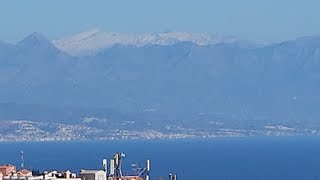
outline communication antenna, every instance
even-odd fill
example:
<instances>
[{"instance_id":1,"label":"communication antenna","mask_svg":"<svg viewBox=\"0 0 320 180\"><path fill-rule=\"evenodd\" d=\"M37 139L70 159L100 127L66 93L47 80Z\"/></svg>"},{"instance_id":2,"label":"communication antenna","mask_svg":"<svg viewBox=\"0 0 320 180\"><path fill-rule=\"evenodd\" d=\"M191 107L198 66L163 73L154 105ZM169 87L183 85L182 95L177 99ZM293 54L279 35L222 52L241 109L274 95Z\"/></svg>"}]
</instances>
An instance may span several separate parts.
<instances>
[{"instance_id":1,"label":"communication antenna","mask_svg":"<svg viewBox=\"0 0 320 180\"><path fill-rule=\"evenodd\" d=\"M103 171L106 172L107 172L107 159L103 159Z\"/></svg>"},{"instance_id":2,"label":"communication antenna","mask_svg":"<svg viewBox=\"0 0 320 180\"><path fill-rule=\"evenodd\" d=\"M24 169L24 154L23 150L21 150L20 155L20 160L21 162L20 166L21 170Z\"/></svg>"},{"instance_id":3,"label":"communication antenna","mask_svg":"<svg viewBox=\"0 0 320 180\"><path fill-rule=\"evenodd\" d=\"M149 180L150 164L150 160L147 160L146 165L146 180Z\"/></svg>"},{"instance_id":4,"label":"communication antenna","mask_svg":"<svg viewBox=\"0 0 320 180\"><path fill-rule=\"evenodd\" d=\"M150 171L150 160L147 160L146 163L146 167L140 172L138 176L140 177L144 177L145 180L149 180L151 178L149 177Z\"/></svg>"},{"instance_id":5,"label":"communication antenna","mask_svg":"<svg viewBox=\"0 0 320 180\"><path fill-rule=\"evenodd\" d=\"M121 178L123 177L122 170L122 161L124 157L125 159L125 154L121 152L119 152L115 154L114 157L114 161L115 165L113 166L115 166L116 176Z\"/></svg>"},{"instance_id":6,"label":"communication antenna","mask_svg":"<svg viewBox=\"0 0 320 180\"><path fill-rule=\"evenodd\" d=\"M116 160L112 159L110 161L110 171L109 175L112 176L116 175L115 174L115 169L114 164L115 166L115 161Z\"/></svg>"},{"instance_id":7,"label":"communication antenna","mask_svg":"<svg viewBox=\"0 0 320 180\"><path fill-rule=\"evenodd\" d=\"M177 180L177 175L172 173L170 173L169 176L169 180Z\"/></svg>"}]
</instances>

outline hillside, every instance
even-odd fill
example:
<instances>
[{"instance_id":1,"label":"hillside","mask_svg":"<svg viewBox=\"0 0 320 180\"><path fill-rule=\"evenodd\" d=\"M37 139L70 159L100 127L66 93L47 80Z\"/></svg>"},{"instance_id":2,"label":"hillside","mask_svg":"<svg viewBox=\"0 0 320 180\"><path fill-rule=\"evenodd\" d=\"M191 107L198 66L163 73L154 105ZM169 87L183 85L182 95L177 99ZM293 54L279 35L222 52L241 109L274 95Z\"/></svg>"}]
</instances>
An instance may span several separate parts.
<instances>
[{"instance_id":1,"label":"hillside","mask_svg":"<svg viewBox=\"0 0 320 180\"><path fill-rule=\"evenodd\" d=\"M220 124L212 128L223 127L258 129L271 124L281 124L293 127L320 129L320 112L316 109L320 104L320 37L308 37L261 47L247 47L236 42L201 45L191 42L178 42L166 45L156 45L150 44L142 46L126 45L114 45L89 56L81 57L72 56L57 48L48 40L40 34L34 33L16 45L0 43L0 102L12 102L20 104L45 104L57 107L80 107L110 109L109 113L118 112L129 120L142 120L145 124L149 122L160 124L164 127L169 124L177 124L186 127L210 128L209 124ZM117 115L112 115L116 121L123 118ZM74 121L69 118L59 118L64 121ZM6 112L2 110L2 116L6 118ZM84 118L81 113L75 119ZM49 114L43 121L51 119Z\"/></svg>"}]
</instances>

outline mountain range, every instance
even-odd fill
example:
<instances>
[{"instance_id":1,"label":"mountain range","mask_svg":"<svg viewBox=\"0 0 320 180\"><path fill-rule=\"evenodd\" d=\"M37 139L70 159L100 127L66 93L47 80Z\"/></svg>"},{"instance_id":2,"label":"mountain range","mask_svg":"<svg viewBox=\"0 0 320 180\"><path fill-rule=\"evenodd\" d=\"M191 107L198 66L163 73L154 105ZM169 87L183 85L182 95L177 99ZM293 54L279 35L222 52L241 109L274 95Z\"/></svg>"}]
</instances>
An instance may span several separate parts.
<instances>
[{"instance_id":1,"label":"mountain range","mask_svg":"<svg viewBox=\"0 0 320 180\"><path fill-rule=\"evenodd\" d=\"M232 36L221 36L216 34L198 33L176 32L152 33L138 34L134 33L128 34L112 32L105 32L98 29L93 29L93 30L82 32L72 36L59 39L53 41L56 47L76 56L83 55L90 55L96 53L101 50L117 45L128 46L133 46L140 47L148 45L172 45L179 42L191 42L201 46L210 45L221 43L228 43L243 42Z\"/></svg>"},{"instance_id":2,"label":"mountain range","mask_svg":"<svg viewBox=\"0 0 320 180\"><path fill-rule=\"evenodd\" d=\"M272 124L281 124L294 127L309 128L320 128L320 112L317 108L320 104L320 36L305 37L279 43L255 46L232 37L219 37L184 33L166 33L151 35L130 36L93 31L67 38L51 41L38 33L33 33L16 44L0 43L0 102L13 102L19 104L40 104L58 107L103 108L120 113L130 120L161 123L165 124L176 123L190 127L196 126L204 128L218 124L226 127L241 128L259 128ZM114 119L121 119L117 114Z\"/></svg>"}]
</instances>

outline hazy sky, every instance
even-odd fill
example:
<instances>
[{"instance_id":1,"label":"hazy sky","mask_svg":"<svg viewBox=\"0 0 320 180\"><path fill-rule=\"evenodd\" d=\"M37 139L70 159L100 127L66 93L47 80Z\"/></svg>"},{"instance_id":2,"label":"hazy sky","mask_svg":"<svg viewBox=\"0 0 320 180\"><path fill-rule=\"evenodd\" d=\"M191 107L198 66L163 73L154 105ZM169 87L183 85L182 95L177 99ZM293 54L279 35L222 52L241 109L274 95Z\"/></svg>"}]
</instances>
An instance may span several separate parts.
<instances>
[{"instance_id":1,"label":"hazy sky","mask_svg":"<svg viewBox=\"0 0 320 180\"><path fill-rule=\"evenodd\" d=\"M295 39L296 37L320 34L320 0L112 0L3 0L0 3L0 40L10 42L16 42L28 34L35 31L41 32L51 39L69 35L79 32L97 28L107 31L124 32L152 32L175 31L200 32L218 33L224 35L234 35L240 38L260 42L270 42L281 41L289 39Z\"/></svg>"}]
</instances>

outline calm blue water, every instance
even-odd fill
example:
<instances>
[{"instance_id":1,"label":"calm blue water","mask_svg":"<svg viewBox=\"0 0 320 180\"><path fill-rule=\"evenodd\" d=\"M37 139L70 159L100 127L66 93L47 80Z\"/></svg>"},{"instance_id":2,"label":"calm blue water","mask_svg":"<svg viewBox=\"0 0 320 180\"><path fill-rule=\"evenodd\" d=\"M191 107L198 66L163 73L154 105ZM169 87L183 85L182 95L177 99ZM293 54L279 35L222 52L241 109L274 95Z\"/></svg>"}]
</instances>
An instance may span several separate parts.
<instances>
[{"instance_id":1,"label":"calm blue water","mask_svg":"<svg viewBox=\"0 0 320 180\"><path fill-rule=\"evenodd\" d=\"M206 140L184 140L180 141L174 140L132 141L90 142L65 142L43 143L0 143L0 164L9 163L19 164L19 156L20 150L24 150L26 167L33 169L59 169L64 170L69 169L78 172L81 168L94 169L101 168L101 159L104 157L110 158L114 152L119 151L125 152L127 156L124 161L126 171L131 172L130 164L135 163L139 163L144 164L144 159L151 158L153 176L163 176L166 180L168 172L173 171L177 173L180 180L208 179L245 180L281 180L320 179L320 137L274 137L272 138L261 137L257 138L226 138Z\"/></svg>"}]
</instances>

